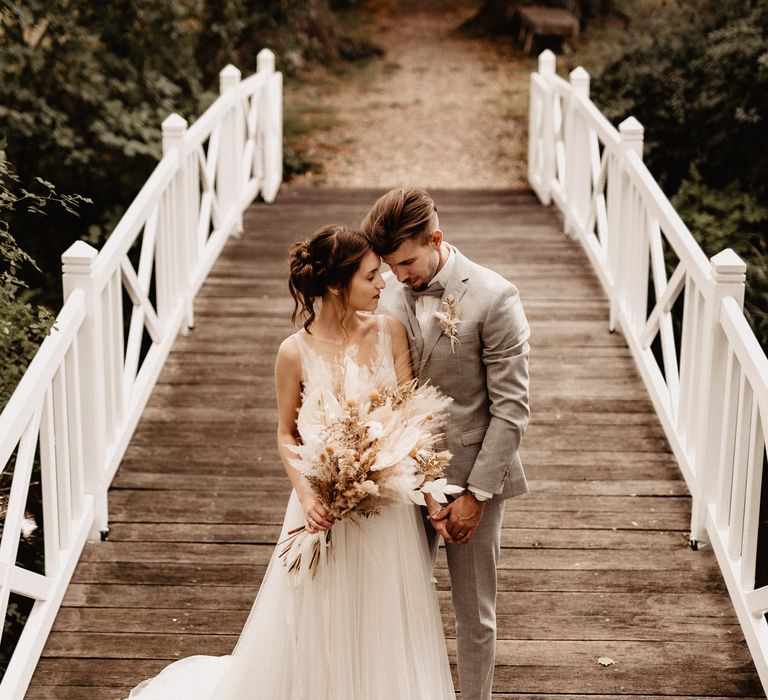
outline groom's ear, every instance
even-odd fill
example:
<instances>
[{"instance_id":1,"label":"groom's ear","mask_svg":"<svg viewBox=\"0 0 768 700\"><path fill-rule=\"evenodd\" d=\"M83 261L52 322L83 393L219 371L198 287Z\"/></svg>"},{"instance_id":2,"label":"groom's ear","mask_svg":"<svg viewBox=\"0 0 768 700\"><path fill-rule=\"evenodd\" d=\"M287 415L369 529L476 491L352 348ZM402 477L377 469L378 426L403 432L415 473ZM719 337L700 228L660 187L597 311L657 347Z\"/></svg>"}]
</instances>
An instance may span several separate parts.
<instances>
[{"instance_id":1,"label":"groom's ear","mask_svg":"<svg viewBox=\"0 0 768 700\"><path fill-rule=\"evenodd\" d=\"M443 241L444 237L443 233L439 228L432 231L430 235L429 241L435 248L439 248Z\"/></svg>"}]
</instances>

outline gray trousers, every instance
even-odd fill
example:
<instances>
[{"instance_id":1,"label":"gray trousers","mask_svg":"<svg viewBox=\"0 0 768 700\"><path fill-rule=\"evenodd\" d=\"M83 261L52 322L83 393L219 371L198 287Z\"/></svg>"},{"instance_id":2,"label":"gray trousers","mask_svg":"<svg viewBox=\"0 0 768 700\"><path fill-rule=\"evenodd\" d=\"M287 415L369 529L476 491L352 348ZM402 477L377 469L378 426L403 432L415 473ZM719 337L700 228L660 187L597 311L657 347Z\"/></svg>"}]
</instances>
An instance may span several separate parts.
<instances>
[{"instance_id":1,"label":"gray trousers","mask_svg":"<svg viewBox=\"0 0 768 700\"><path fill-rule=\"evenodd\" d=\"M452 600L456 619L458 670L462 700L491 700L495 658L496 634L496 603L497 581L496 568L500 554L501 529L506 499L495 498L488 501L478 528L469 544L445 544L451 585ZM434 562L437 556L440 538L428 521L426 527L428 541Z\"/></svg>"}]
</instances>

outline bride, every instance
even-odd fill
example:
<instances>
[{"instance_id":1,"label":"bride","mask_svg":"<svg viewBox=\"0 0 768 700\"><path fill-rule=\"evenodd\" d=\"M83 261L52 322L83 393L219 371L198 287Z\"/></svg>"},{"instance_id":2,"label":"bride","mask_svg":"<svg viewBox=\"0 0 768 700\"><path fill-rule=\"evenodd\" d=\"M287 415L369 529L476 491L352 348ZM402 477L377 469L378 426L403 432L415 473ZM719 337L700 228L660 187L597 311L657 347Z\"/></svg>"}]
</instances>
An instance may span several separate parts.
<instances>
[{"instance_id":1,"label":"bride","mask_svg":"<svg viewBox=\"0 0 768 700\"><path fill-rule=\"evenodd\" d=\"M282 343L277 355L275 373L278 409L278 447L282 462L293 485L279 542L302 524L309 532L333 531L332 554L315 576L295 580L275 551L253 606L233 653L227 657L194 656L172 663L157 676L141 683L130 694L130 700L444 700L455 698L440 615L420 512L415 506L395 504L385 507L376 517L334 522L328 510L303 482L300 473L290 465L290 445L298 444L297 416L303 397L319 386L331 386L339 359L345 355L380 385L396 386L412 378L405 328L394 318L372 315L385 284L380 273L380 260L361 233L341 226L326 226L291 249L289 287L296 306L291 320L303 317L303 327Z\"/></svg>"}]
</instances>

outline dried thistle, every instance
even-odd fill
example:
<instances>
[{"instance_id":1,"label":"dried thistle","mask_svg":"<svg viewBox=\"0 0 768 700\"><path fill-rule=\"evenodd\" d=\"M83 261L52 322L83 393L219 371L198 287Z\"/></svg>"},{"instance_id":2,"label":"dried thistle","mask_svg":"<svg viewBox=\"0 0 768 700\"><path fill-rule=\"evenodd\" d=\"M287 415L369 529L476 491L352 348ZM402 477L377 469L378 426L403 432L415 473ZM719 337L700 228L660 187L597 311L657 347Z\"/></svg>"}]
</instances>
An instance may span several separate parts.
<instances>
[{"instance_id":1,"label":"dried thistle","mask_svg":"<svg viewBox=\"0 0 768 700\"><path fill-rule=\"evenodd\" d=\"M456 344L458 344L458 324L460 323L458 302L454 296L450 295L443 300L441 304L441 311L434 312L437 319L441 330L450 340L450 352L454 354Z\"/></svg>"}]
</instances>

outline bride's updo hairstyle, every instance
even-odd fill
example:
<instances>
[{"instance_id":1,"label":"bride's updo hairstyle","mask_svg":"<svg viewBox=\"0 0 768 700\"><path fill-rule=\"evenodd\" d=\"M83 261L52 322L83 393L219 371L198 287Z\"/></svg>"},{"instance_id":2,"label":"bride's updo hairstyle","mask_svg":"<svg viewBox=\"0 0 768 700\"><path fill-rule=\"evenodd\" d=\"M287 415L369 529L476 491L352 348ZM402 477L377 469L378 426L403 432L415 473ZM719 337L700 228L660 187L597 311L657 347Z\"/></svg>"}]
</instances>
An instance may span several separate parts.
<instances>
[{"instance_id":1,"label":"bride's updo hairstyle","mask_svg":"<svg viewBox=\"0 0 768 700\"><path fill-rule=\"evenodd\" d=\"M314 305L315 301L321 298L331 289L338 290L339 300L346 307L348 287L362 260L371 249L370 244L361 232L341 225L328 225L317 230L309 239L294 244L291 248L289 256L290 265L289 288L295 304L291 319L294 324L299 317L304 319L303 326L309 333L316 316Z\"/></svg>"}]
</instances>

